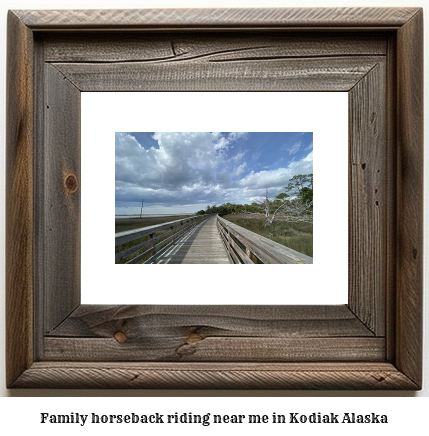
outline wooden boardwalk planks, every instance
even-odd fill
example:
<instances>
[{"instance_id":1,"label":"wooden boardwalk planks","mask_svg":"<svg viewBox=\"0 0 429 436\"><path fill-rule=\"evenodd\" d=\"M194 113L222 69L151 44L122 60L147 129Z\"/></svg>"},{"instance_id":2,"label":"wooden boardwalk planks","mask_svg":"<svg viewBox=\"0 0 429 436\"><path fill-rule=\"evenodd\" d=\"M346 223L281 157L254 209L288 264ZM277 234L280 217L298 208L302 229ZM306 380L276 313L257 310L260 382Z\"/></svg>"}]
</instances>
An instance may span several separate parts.
<instances>
[{"instance_id":1,"label":"wooden boardwalk planks","mask_svg":"<svg viewBox=\"0 0 429 436\"><path fill-rule=\"evenodd\" d=\"M229 264L230 262L216 226L216 217L215 215L195 227L176 242L164 253L156 260L156 263L185 264Z\"/></svg>"}]
</instances>

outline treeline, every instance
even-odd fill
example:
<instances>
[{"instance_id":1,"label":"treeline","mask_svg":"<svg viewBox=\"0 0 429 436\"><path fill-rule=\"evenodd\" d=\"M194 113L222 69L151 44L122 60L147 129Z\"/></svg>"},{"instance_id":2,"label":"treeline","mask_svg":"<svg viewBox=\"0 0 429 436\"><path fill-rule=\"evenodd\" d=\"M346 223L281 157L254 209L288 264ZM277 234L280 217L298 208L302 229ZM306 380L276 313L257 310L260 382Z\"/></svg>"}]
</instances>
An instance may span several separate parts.
<instances>
[{"instance_id":1,"label":"treeline","mask_svg":"<svg viewBox=\"0 0 429 436\"><path fill-rule=\"evenodd\" d=\"M250 205L246 204L245 205L237 204L226 203L219 206L215 205L211 206L207 205L206 210L201 210L196 213L197 215L212 214L226 215L227 214L252 213L256 213L260 212L260 204L254 203Z\"/></svg>"},{"instance_id":2,"label":"treeline","mask_svg":"<svg viewBox=\"0 0 429 436\"><path fill-rule=\"evenodd\" d=\"M311 221L313 210L313 174L300 174L291 178L284 191L272 199L269 199L268 187L266 190L266 195L249 205L225 203L219 206L215 205L212 206L208 205L205 210L198 211L196 215L211 214L217 214L221 215L247 213L263 213L267 219L267 223L271 224L275 218L280 216L289 221Z\"/></svg>"}]
</instances>

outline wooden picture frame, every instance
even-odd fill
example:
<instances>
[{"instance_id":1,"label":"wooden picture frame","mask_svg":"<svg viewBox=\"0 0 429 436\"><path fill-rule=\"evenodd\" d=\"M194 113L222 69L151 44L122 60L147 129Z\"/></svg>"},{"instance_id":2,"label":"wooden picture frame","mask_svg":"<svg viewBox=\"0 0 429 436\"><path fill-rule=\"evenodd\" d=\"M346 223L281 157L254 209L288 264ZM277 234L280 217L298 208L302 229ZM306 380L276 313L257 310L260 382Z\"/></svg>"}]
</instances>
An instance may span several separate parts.
<instances>
[{"instance_id":1,"label":"wooden picture frame","mask_svg":"<svg viewBox=\"0 0 429 436\"><path fill-rule=\"evenodd\" d=\"M420 8L299 8L295 9L10 11L8 17L7 91L7 187L6 247L7 387L24 388L312 389L420 389L422 384L423 153L423 14ZM80 302L80 95L83 91L344 91L349 92L349 304L334 306L81 306Z\"/></svg>"}]
</instances>

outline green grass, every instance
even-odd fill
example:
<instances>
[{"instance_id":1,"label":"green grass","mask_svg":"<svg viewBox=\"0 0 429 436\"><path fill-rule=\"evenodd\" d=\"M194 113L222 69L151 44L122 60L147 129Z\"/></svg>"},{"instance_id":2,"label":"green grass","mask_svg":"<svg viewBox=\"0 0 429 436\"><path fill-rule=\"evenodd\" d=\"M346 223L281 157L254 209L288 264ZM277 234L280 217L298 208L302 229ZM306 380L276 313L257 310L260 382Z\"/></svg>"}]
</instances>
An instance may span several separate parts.
<instances>
[{"instance_id":1,"label":"green grass","mask_svg":"<svg viewBox=\"0 0 429 436\"><path fill-rule=\"evenodd\" d=\"M312 223L291 223L283 221L275 221L270 225L266 224L265 218L259 215L245 214L228 214L222 217L235 224L290 248L313 258L313 227Z\"/></svg>"},{"instance_id":2,"label":"green grass","mask_svg":"<svg viewBox=\"0 0 429 436\"><path fill-rule=\"evenodd\" d=\"M178 215L176 216L154 217L133 218L115 219L115 233L127 231L146 227L169 222L179 220L192 216L194 215ZM119 253L133 246L149 240L150 235L119 245L115 247L115 254ZM145 247L145 248L132 254L129 256L117 262L117 263L122 264L127 262L148 249L150 247ZM168 229L157 231L155 235L158 236L168 231ZM139 262L141 263L151 256L150 254ZM158 240L157 245L158 245L162 242Z\"/></svg>"}]
</instances>

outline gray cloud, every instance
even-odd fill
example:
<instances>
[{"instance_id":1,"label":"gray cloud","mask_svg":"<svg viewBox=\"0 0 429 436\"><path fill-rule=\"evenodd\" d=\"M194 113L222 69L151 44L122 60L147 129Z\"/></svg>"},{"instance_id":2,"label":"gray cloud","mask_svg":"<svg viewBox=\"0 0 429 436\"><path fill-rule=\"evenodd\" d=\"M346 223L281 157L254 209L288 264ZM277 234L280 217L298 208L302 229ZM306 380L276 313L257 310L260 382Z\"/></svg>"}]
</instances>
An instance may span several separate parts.
<instances>
[{"instance_id":1,"label":"gray cloud","mask_svg":"<svg viewBox=\"0 0 429 436\"><path fill-rule=\"evenodd\" d=\"M178 133L160 132L152 136L158 142L159 148L144 149L133 136L125 133L116 133L115 143L116 151L115 158L116 192L116 200L124 204L145 201L145 203L178 205L193 204L221 204L225 202L251 203L252 197L263 195L267 185L270 191L270 196L274 196L281 192L290 178L299 173L309 173L313 171L313 155L311 151L303 160L289 163L288 167L267 171L253 171L243 176L250 169L245 159L247 150L236 153L232 158L226 159L227 152L239 138L246 138L246 133L230 133L226 136L216 132L186 132Z\"/></svg>"}]
</instances>

